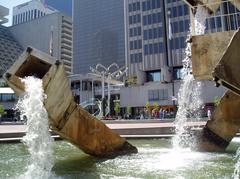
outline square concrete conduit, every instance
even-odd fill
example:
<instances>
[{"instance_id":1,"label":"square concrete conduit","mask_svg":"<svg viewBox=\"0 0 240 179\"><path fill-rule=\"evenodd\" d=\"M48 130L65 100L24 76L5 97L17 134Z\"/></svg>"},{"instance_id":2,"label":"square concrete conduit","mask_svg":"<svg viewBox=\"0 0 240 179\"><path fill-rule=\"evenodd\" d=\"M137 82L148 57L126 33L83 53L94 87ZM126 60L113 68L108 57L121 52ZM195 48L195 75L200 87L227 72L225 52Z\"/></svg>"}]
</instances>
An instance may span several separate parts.
<instances>
[{"instance_id":1,"label":"square concrete conduit","mask_svg":"<svg viewBox=\"0 0 240 179\"><path fill-rule=\"evenodd\" d=\"M211 80L213 79L212 74L213 70L218 62L221 58L226 50L231 39L235 31L228 31L224 32L221 32L202 35L194 36L192 38L192 46L191 44L192 52L192 69L194 77L199 80Z\"/></svg>"},{"instance_id":2,"label":"square concrete conduit","mask_svg":"<svg viewBox=\"0 0 240 179\"><path fill-rule=\"evenodd\" d=\"M222 85L231 90L237 94L240 95L240 29L238 29L233 36L224 54L214 70L213 75L214 78L217 83Z\"/></svg>"}]
</instances>

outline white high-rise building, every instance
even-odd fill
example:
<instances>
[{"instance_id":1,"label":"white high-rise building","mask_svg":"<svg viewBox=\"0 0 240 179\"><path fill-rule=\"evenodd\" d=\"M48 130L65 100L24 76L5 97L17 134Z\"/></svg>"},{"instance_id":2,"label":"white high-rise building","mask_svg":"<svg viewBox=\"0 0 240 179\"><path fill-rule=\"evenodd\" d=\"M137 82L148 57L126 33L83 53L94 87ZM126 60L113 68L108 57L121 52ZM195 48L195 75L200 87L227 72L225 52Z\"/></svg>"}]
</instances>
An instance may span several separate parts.
<instances>
[{"instance_id":1,"label":"white high-rise building","mask_svg":"<svg viewBox=\"0 0 240 179\"><path fill-rule=\"evenodd\" d=\"M57 12L57 10L51 7L46 5L43 1L37 0L33 0L26 3L22 4L21 4L13 8L13 25L15 25L30 21L37 18L56 12Z\"/></svg>"}]
</instances>

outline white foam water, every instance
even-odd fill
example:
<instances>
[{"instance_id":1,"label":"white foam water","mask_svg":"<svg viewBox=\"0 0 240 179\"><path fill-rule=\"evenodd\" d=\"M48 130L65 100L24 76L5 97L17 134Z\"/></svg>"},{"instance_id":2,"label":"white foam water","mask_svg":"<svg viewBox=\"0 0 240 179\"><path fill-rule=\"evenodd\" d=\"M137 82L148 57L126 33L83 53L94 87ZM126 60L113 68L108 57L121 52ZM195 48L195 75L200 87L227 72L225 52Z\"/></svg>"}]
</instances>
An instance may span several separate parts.
<instances>
[{"instance_id":1,"label":"white foam water","mask_svg":"<svg viewBox=\"0 0 240 179\"><path fill-rule=\"evenodd\" d=\"M44 107L43 102L46 97L43 90L42 85L42 80L34 77L27 77L21 80L25 85L25 92L23 97L18 101L17 107L21 113L21 117L23 120L27 120L27 125L26 134L23 138L23 142L28 148L29 154L30 152L30 157L26 172L18 178L27 179L47 179L52 175L51 172L54 163L53 152L53 140L50 135L48 121L48 115L46 110Z\"/></svg>"},{"instance_id":2,"label":"white foam water","mask_svg":"<svg viewBox=\"0 0 240 179\"><path fill-rule=\"evenodd\" d=\"M200 81L196 81L191 73L192 72L191 51L191 44L189 43L190 35L189 35L187 41L187 45L185 51L185 57L183 61L183 71L182 69L183 77L183 81L180 87L178 95L178 110L176 115L175 124L175 131L176 135L173 137L172 142L173 147L176 149L182 148L183 145L194 145L194 144L187 141L185 140L187 139L182 136L186 133L186 127L188 118L196 118L196 120L199 115L199 112L198 112L202 105L203 104L200 95L201 97L201 87L202 85ZM195 20L195 35L197 35L204 34L205 30L205 22L208 15L207 11L203 8L204 7L199 6L196 12L194 22ZM191 34L192 32L191 27L190 30L189 34Z\"/></svg>"},{"instance_id":3,"label":"white foam water","mask_svg":"<svg viewBox=\"0 0 240 179\"><path fill-rule=\"evenodd\" d=\"M196 10L196 13L194 17L194 22L195 28L194 26L195 30L195 35L201 35L205 33L206 25L205 26L206 20L207 16L208 18L208 13L207 9L202 6L198 6Z\"/></svg>"},{"instance_id":4,"label":"white foam water","mask_svg":"<svg viewBox=\"0 0 240 179\"><path fill-rule=\"evenodd\" d=\"M234 172L232 177L234 178L232 179L239 179L240 177L240 147L239 147L236 153L235 159L236 157L237 161L237 163L236 161Z\"/></svg>"}]
</instances>

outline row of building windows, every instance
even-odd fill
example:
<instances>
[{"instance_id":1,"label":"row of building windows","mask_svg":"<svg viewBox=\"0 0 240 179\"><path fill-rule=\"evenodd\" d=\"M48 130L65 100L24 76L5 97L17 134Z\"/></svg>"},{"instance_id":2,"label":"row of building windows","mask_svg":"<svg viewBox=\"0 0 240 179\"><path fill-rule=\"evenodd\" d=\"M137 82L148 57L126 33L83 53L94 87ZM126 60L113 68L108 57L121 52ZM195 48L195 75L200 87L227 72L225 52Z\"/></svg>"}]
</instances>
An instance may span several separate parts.
<instances>
[{"instance_id":1,"label":"row of building windows","mask_svg":"<svg viewBox=\"0 0 240 179\"><path fill-rule=\"evenodd\" d=\"M133 27L135 28L130 28L129 31L129 35L130 37L137 36L141 36L141 27Z\"/></svg>"},{"instance_id":2,"label":"row of building windows","mask_svg":"<svg viewBox=\"0 0 240 179\"><path fill-rule=\"evenodd\" d=\"M153 43L144 45L144 55L150 55L154 54L163 53L164 51L164 45L161 41L160 43Z\"/></svg>"},{"instance_id":3,"label":"row of building windows","mask_svg":"<svg viewBox=\"0 0 240 179\"><path fill-rule=\"evenodd\" d=\"M142 40L133 40L135 41L130 41L130 50L139 49L143 48L142 47Z\"/></svg>"},{"instance_id":4,"label":"row of building windows","mask_svg":"<svg viewBox=\"0 0 240 179\"><path fill-rule=\"evenodd\" d=\"M131 12L140 10L140 2L135 2L128 5L128 11Z\"/></svg>"},{"instance_id":5,"label":"row of building windows","mask_svg":"<svg viewBox=\"0 0 240 179\"><path fill-rule=\"evenodd\" d=\"M173 49L181 49L186 47L186 37L177 37L170 40L170 48Z\"/></svg>"},{"instance_id":6,"label":"row of building windows","mask_svg":"<svg viewBox=\"0 0 240 179\"><path fill-rule=\"evenodd\" d=\"M164 100L168 100L169 96L168 93L168 89L159 89L157 90L149 90L148 93L148 97L149 101L155 101Z\"/></svg>"},{"instance_id":7,"label":"row of building windows","mask_svg":"<svg viewBox=\"0 0 240 179\"><path fill-rule=\"evenodd\" d=\"M153 9L160 8L161 6L161 0L149 0L142 2L142 10L145 11Z\"/></svg>"},{"instance_id":8,"label":"row of building windows","mask_svg":"<svg viewBox=\"0 0 240 179\"><path fill-rule=\"evenodd\" d=\"M130 57L130 63L138 63L142 62L142 53L134 53L136 54L131 54Z\"/></svg>"},{"instance_id":9,"label":"row of building windows","mask_svg":"<svg viewBox=\"0 0 240 179\"><path fill-rule=\"evenodd\" d=\"M144 30L144 40L153 39L154 39L158 38L163 37L163 28L162 27L158 27L156 28Z\"/></svg>"},{"instance_id":10,"label":"row of building windows","mask_svg":"<svg viewBox=\"0 0 240 179\"><path fill-rule=\"evenodd\" d=\"M181 1L183 0L167 0L167 3L171 3Z\"/></svg>"},{"instance_id":11,"label":"row of building windows","mask_svg":"<svg viewBox=\"0 0 240 179\"><path fill-rule=\"evenodd\" d=\"M183 20L183 21L181 20L179 21L178 21L171 23L171 28L172 26L171 30L172 28L172 33L176 33L185 32L189 31L189 20Z\"/></svg>"},{"instance_id":12,"label":"row of building windows","mask_svg":"<svg viewBox=\"0 0 240 179\"><path fill-rule=\"evenodd\" d=\"M170 17L172 18L182 16L188 15L189 13L189 9L188 5L184 4L186 5L175 6L170 8L168 8L168 12L170 12Z\"/></svg>"},{"instance_id":13,"label":"row of building windows","mask_svg":"<svg viewBox=\"0 0 240 179\"><path fill-rule=\"evenodd\" d=\"M149 25L157 23L160 23L161 21L161 14L159 11L158 13L154 13L147 15L143 16L143 25Z\"/></svg>"},{"instance_id":14,"label":"row of building windows","mask_svg":"<svg viewBox=\"0 0 240 179\"><path fill-rule=\"evenodd\" d=\"M0 94L0 102L11 102L16 101L16 96L13 94Z\"/></svg>"},{"instance_id":15,"label":"row of building windows","mask_svg":"<svg viewBox=\"0 0 240 179\"><path fill-rule=\"evenodd\" d=\"M140 14L136 14L136 15L129 16L129 24L131 25L132 24L141 23L141 15Z\"/></svg>"},{"instance_id":16,"label":"row of building windows","mask_svg":"<svg viewBox=\"0 0 240 179\"><path fill-rule=\"evenodd\" d=\"M240 25L240 12L239 14L231 15L223 17L216 17L210 18L206 20L206 30L212 29L210 30L214 31L214 29L219 29L223 28L223 30L233 30L237 29Z\"/></svg>"},{"instance_id":17,"label":"row of building windows","mask_svg":"<svg viewBox=\"0 0 240 179\"><path fill-rule=\"evenodd\" d=\"M20 13L22 14L14 15L13 18L13 25L15 25L21 23L26 22L30 20L35 19L42 16L45 16L45 13L41 12L40 10L34 9L35 10L30 10L26 12Z\"/></svg>"}]
</instances>

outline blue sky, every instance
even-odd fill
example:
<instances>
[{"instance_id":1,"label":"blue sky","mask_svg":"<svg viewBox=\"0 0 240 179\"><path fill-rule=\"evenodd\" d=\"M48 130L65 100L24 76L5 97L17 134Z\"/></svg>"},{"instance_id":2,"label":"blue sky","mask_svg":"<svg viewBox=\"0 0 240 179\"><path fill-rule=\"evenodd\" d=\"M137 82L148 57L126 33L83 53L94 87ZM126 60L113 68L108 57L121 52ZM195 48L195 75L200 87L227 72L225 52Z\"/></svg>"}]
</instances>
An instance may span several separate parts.
<instances>
[{"instance_id":1,"label":"blue sky","mask_svg":"<svg viewBox=\"0 0 240 179\"><path fill-rule=\"evenodd\" d=\"M3 24L6 26L10 26L12 23L12 9L13 7L26 2L31 1L29 0L0 0L0 5L4 6L5 7L9 8L9 15L8 17L9 21L7 24Z\"/></svg>"}]
</instances>

